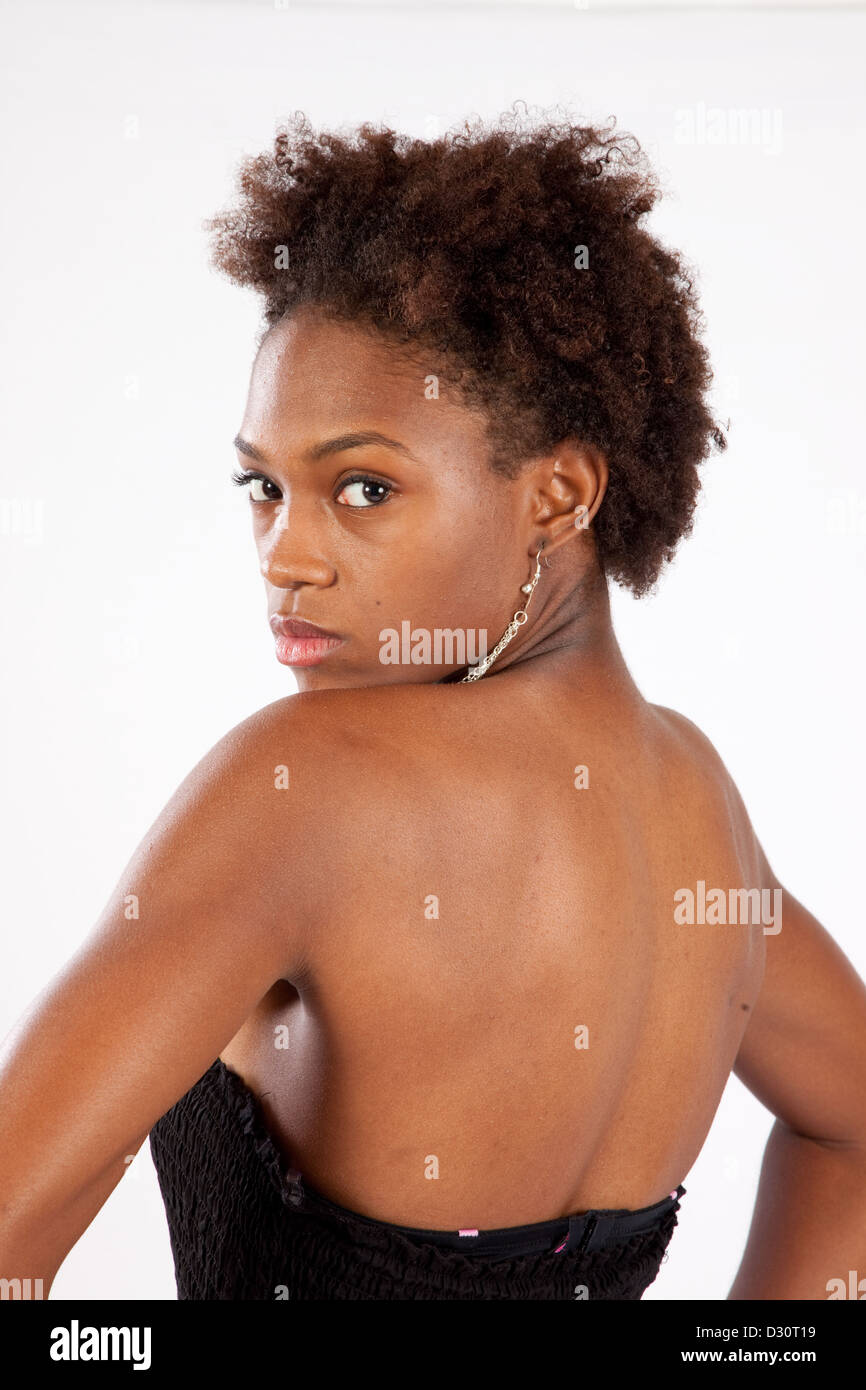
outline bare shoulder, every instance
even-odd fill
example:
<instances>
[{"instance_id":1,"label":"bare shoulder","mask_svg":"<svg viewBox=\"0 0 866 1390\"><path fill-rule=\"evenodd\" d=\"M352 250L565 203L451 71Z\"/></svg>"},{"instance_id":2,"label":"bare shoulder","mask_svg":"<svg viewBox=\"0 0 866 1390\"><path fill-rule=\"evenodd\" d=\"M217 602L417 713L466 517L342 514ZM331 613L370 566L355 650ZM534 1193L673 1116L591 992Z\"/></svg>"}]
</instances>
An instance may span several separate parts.
<instances>
[{"instance_id":1,"label":"bare shoulder","mask_svg":"<svg viewBox=\"0 0 866 1390\"><path fill-rule=\"evenodd\" d=\"M650 707L670 736L684 753L700 760L725 778L729 776L727 769L715 746L701 728L681 712L668 707L653 704Z\"/></svg>"},{"instance_id":2,"label":"bare shoulder","mask_svg":"<svg viewBox=\"0 0 866 1390\"><path fill-rule=\"evenodd\" d=\"M732 797L739 811L742 804L730 774L716 747L699 726L680 712L660 705L650 705L650 709L657 718L672 755L690 765L701 777L705 785L712 784L727 797Z\"/></svg>"},{"instance_id":3,"label":"bare shoulder","mask_svg":"<svg viewBox=\"0 0 866 1390\"><path fill-rule=\"evenodd\" d=\"M233 728L226 737L226 744L235 747L246 746L250 742L279 748L283 743L297 761L311 755L333 764L336 771L351 751L383 756L403 744L405 736L418 742L427 729L432 730L441 721L443 703L441 686L396 684L391 685L303 692L278 699L263 707Z\"/></svg>"},{"instance_id":4,"label":"bare shoulder","mask_svg":"<svg viewBox=\"0 0 866 1390\"><path fill-rule=\"evenodd\" d=\"M671 708L658 705L650 706L679 752L706 773L715 776L726 793L732 794L737 802L742 806L734 781L718 750L704 731L684 714Z\"/></svg>"},{"instance_id":5,"label":"bare shoulder","mask_svg":"<svg viewBox=\"0 0 866 1390\"><path fill-rule=\"evenodd\" d=\"M309 828L320 819L334 828L341 813L348 808L356 820L362 808L370 815L383 794L392 800L400 786L423 774L425 768L436 763L434 749L454 710L439 686L402 684L398 685L300 692L264 706L232 729L219 744L246 781L292 788L291 804L296 815L304 815Z\"/></svg>"},{"instance_id":6,"label":"bare shoulder","mask_svg":"<svg viewBox=\"0 0 866 1390\"><path fill-rule=\"evenodd\" d=\"M714 744L700 727L680 712L658 704L652 707L679 754L694 771L701 795L718 799L737 850L738 856L750 881L768 887L775 881L736 783Z\"/></svg>"}]
</instances>

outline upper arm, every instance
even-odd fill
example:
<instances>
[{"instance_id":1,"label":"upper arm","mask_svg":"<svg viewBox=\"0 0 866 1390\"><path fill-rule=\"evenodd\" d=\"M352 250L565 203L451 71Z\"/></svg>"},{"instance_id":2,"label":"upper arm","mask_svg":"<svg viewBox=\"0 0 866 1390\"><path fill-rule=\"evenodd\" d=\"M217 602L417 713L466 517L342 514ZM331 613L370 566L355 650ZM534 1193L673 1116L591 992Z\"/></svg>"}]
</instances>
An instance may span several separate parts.
<instances>
[{"instance_id":1,"label":"upper arm","mask_svg":"<svg viewBox=\"0 0 866 1390\"><path fill-rule=\"evenodd\" d=\"M782 926L777 935L767 935L763 981L736 1059L734 1073L780 1121L797 1133L820 1142L866 1146L866 986L845 954L818 920L779 883L758 846L763 869L762 881L770 889L781 889Z\"/></svg>"},{"instance_id":2,"label":"upper arm","mask_svg":"<svg viewBox=\"0 0 866 1390\"><path fill-rule=\"evenodd\" d=\"M181 784L130 859L88 939L26 1011L0 1049L0 1254L26 1249L50 1276L103 1204L157 1119L204 1074L274 980L304 972L305 928L294 899L289 903L274 864L302 860L297 815L278 767L297 759L304 721L286 699L274 703L242 723L210 750ZM14 1277L23 1271L0 1267L0 1276Z\"/></svg>"},{"instance_id":3,"label":"upper arm","mask_svg":"<svg viewBox=\"0 0 866 1390\"><path fill-rule=\"evenodd\" d=\"M758 840L737 787L721 761L732 818L751 881L772 892L780 891L781 931L760 934L763 962L761 984L732 1070L773 1115L793 1132L825 1144L866 1146L866 985L833 937L776 877Z\"/></svg>"},{"instance_id":4,"label":"upper arm","mask_svg":"<svg viewBox=\"0 0 866 1390\"><path fill-rule=\"evenodd\" d=\"M821 923L780 883L766 859L736 785L713 744L695 724L677 711L662 709L683 735L696 756L704 760L723 785L729 811L729 826L747 883L781 893L781 930L774 935L756 927L755 948L763 955L760 988L732 1070L767 1108L791 1130L820 1142L866 1145L866 986L846 956Z\"/></svg>"}]
</instances>

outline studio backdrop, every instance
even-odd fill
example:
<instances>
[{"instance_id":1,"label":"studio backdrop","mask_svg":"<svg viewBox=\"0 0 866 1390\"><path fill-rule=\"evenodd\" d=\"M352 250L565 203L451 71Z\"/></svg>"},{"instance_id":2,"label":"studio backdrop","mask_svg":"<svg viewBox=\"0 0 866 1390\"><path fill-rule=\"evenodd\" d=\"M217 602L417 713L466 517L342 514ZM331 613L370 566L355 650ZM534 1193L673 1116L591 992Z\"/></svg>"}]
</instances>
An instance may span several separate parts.
<instances>
[{"instance_id":1,"label":"studio backdrop","mask_svg":"<svg viewBox=\"0 0 866 1390\"><path fill-rule=\"evenodd\" d=\"M204 220L232 199L237 160L270 147L278 123L300 109L317 128L347 129L365 121L430 138L477 114L491 119L520 102L540 119L553 108L635 134L665 189L649 225L694 267L715 375L713 406L727 428L728 450L707 460L695 527L653 593L639 601L613 588L614 622L627 661L646 698L681 711L708 733L737 782L773 869L866 974L859 875L863 842L863 613L866 518L861 417L864 321L862 135L866 122L866 15L858 7L528 3L288 3L7 0L0 16L4 208L2 218L2 556L4 938L0 1029L5 1032L87 935L137 842L194 763L239 720L295 689L291 673L275 661L244 495L230 485L260 306L210 269ZM647 1299L724 1299L742 1255L771 1117L733 1076L688 1184L676 1240ZM61 1269L52 1298L173 1298L176 1294L165 1218L147 1144Z\"/></svg>"}]
</instances>

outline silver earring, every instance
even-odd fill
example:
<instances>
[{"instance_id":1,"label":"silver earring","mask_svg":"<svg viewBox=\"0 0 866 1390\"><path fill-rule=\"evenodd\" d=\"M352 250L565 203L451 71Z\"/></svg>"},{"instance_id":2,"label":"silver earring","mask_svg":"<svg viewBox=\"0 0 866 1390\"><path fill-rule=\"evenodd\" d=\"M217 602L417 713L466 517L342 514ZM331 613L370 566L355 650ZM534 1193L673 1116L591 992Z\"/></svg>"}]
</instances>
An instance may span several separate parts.
<instances>
[{"instance_id":1,"label":"silver earring","mask_svg":"<svg viewBox=\"0 0 866 1390\"><path fill-rule=\"evenodd\" d=\"M577 529L582 529L587 525L586 514L589 508L584 504L579 504L574 508L575 514L574 524Z\"/></svg>"},{"instance_id":2,"label":"silver earring","mask_svg":"<svg viewBox=\"0 0 866 1390\"><path fill-rule=\"evenodd\" d=\"M536 555L535 571L530 581L521 586L521 592L527 595L525 606L516 611L502 637L492 651L485 656L483 660L471 668L468 674L462 678L460 684L480 679L486 672L492 663L528 619L527 607L539 579L541 569L540 558L544 545L543 541Z\"/></svg>"}]
</instances>

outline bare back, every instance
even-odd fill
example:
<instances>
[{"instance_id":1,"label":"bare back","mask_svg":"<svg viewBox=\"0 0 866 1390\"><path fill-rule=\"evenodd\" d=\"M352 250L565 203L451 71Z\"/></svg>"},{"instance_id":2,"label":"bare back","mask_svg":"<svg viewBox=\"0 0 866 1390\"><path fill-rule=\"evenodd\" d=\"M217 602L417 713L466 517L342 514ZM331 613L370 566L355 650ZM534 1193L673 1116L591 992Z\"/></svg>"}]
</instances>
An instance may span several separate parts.
<instances>
[{"instance_id":1,"label":"bare back","mask_svg":"<svg viewBox=\"0 0 866 1390\"><path fill-rule=\"evenodd\" d=\"M260 1097L275 1137L309 1182L337 1202L381 1220L428 1228L525 1224L592 1207L642 1207L663 1198L685 1176L703 1145L759 991L764 957L762 926L677 924L674 893L702 881L726 889L759 885L755 839L719 759L703 736L682 717L621 692L606 696L535 691L505 674L483 686L405 686L327 693L326 735L297 772L309 824L309 858L285 867L287 902L303 902L310 915L310 960L303 977L274 987L221 1055Z\"/></svg>"}]
</instances>

